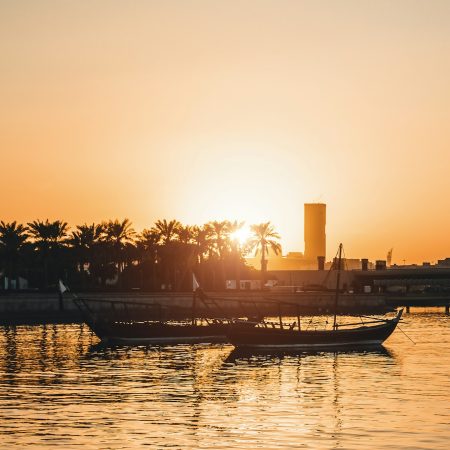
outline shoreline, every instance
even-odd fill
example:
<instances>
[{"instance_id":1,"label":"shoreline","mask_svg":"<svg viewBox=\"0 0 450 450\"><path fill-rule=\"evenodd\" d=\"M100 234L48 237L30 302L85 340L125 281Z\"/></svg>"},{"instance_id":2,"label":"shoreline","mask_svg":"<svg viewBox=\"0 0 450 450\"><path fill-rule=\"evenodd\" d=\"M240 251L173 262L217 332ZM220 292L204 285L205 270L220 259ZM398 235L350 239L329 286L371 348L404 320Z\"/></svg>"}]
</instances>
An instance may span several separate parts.
<instances>
[{"instance_id":1,"label":"shoreline","mask_svg":"<svg viewBox=\"0 0 450 450\"><path fill-rule=\"evenodd\" d=\"M290 293L247 291L238 292L221 292L207 293L219 305L216 310L206 307L197 299L195 312L198 316L215 317L252 315L256 310L265 315L277 315L279 308L285 302L296 305L291 313L303 316L332 314L336 297L333 292L310 293ZM83 317L69 295L65 294L61 305L57 293L27 293L0 294L0 325L21 325L67 323L83 323ZM78 293L79 298L85 298L102 301L98 303L99 311L107 311L114 307L120 311L120 306L130 302L129 308L123 308L123 315L125 319L133 302L140 302L145 306L139 310L139 317L142 321L150 317L152 308L145 308L146 305L160 305L164 310L164 320L192 317L192 292L176 293L98 292ZM383 295L369 294L342 294L339 299L339 313L348 315L367 314L383 314L394 309L391 305L388 305Z\"/></svg>"}]
</instances>

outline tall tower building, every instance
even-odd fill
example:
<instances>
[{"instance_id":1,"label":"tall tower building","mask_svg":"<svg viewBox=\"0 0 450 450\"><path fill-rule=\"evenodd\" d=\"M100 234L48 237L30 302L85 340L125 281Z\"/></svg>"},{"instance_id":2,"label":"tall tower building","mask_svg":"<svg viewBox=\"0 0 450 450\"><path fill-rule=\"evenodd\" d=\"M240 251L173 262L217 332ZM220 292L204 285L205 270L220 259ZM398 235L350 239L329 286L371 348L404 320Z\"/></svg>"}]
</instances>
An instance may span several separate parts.
<instances>
[{"instance_id":1,"label":"tall tower building","mask_svg":"<svg viewBox=\"0 0 450 450\"><path fill-rule=\"evenodd\" d=\"M326 204L320 203L310 203L308 204L304 204L304 230L305 252L305 259L316 262L318 256L326 257L326 234L325 230L326 224Z\"/></svg>"}]
</instances>

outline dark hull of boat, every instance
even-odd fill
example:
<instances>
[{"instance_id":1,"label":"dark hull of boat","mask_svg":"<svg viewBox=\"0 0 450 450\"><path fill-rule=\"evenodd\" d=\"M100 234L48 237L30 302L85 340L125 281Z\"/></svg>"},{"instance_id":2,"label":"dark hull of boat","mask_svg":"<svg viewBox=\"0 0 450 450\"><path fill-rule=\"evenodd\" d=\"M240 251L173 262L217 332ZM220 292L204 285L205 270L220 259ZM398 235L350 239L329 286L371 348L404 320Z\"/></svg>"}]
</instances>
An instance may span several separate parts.
<instances>
[{"instance_id":1,"label":"dark hull of boat","mask_svg":"<svg viewBox=\"0 0 450 450\"><path fill-rule=\"evenodd\" d=\"M131 344L158 344L177 343L226 342L226 333L225 329L227 325L223 324L200 325L184 324L176 324L153 322L135 322L131 323L113 322L97 322L88 324L97 336L104 342L110 343Z\"/></svg>"},{"instance_id":2,"label":"dark hull of boat","mask_svg":"<svg viewBox=\"0 0 450 450\"><path fill-rule=\"evenodd\" d=\"M369 346L379 346L389 337L396 328L400 316L381 325L371 326L366 326L350 329L327 330L319 331L314 330L310 331L303 331L273 328L256 327L251 329L241 329L230 326L227 335L229 341L237 348L258 349L267 349L274 350L281 349L285 350L308 349L326 349L342 347Z\"/></svg>"}]
</instances>

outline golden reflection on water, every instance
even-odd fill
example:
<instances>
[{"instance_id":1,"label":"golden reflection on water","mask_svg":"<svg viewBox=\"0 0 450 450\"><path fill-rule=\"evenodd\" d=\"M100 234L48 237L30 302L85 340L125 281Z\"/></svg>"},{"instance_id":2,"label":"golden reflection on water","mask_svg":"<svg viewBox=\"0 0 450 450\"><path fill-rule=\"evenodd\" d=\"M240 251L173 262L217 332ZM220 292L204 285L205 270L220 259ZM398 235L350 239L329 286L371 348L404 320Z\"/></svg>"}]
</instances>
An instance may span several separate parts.
<instances>
[{"instance_id":1,"label":"golden reflection on water","mask_svg":"<svg viewBox=\"0 0 450 450\"><path fill-rule=\"evenodd\" d=\"M195 448L447 448L450 437L449 317L440 314L408 315L401 327L418 343L414 345L398 331L387 341L386 347L375 351L258 354L235 351L230 345L187 345L151 347L103 347L84 325L54 325L25 327L2 327L0 333L0 448L44 448L55 444L67 449L81 447L86 448Z\"/></svg>"}]
</instances>

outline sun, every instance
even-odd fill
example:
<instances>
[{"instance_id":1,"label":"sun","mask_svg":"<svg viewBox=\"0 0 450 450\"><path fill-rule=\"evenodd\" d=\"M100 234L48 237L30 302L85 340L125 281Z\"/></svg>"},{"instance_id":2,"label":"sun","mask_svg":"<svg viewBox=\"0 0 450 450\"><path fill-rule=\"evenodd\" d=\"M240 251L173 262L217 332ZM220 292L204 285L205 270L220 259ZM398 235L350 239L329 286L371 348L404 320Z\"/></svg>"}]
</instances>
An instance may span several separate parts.
<instances>
[{"instance_id":1,"label":"sun","mask_svg":"<svg viewBox=\"0 0 450 450\"><path fill-rule=\"evenodd\" d=\"M250 228L244 226L230 235L231 240L236 242L241 246L246 243L251 236Z\"/></svg>"}]
</instances>

